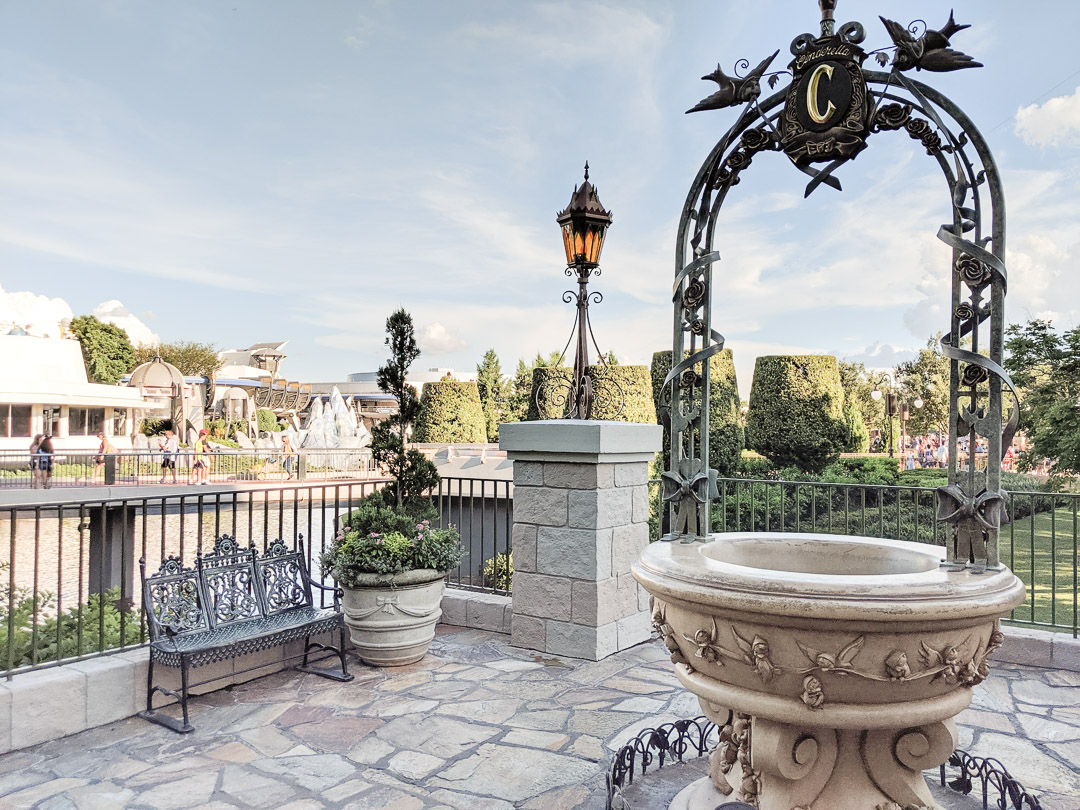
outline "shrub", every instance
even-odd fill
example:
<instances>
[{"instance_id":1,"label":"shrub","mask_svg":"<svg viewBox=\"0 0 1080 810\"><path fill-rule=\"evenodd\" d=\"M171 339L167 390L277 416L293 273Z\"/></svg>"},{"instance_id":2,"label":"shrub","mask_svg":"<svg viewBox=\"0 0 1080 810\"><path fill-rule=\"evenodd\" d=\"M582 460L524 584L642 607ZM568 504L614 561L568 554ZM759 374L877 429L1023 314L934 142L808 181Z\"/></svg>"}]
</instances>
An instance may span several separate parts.
<instances>
[{"instance_id":1,"label":"shrub","mask_svg":"<svg viewBox=\"0 0 1080 810\"><path fill-rule=\"evenodd\" d=\"M270 409L261 408L257 410L257 428L259 433L266 432L279 432L283 429L278 423L276 414Z\"/></svg>"},{"instance_id":2,"label":"shrub","mask_svg":"<svg viewBox=\"0 0 1080 810\"><path fill-rule=\"evenodd\" d=\"M657 420L649 368L645 366L601 365L593 365L588 368L586 373L594 382L594 391L598 394L595 398L591 418L598 420L610 420L639 423L656 424ZM619 386L623 393L622 411L619 411L619 401L617 396L611 397L600 396L602 380L610 380Z\"/></svg>"},{"instance_id":3,"label":"shrub","mask_svg":"<svg viewBox=\"0 0 1080 810\"><path fill-rule=\"evenodd\" d=\"M801 356L763 356L757 358L747 417L747 441L749 446L780 466L793 465L808 472L819 472L838 458L848 432L843 417L843 397L837 360L832 356L805 355Z\"/></svg>"},{"instance_id":4,"label":"shrub","mask_svg":"<svg viewBox=\"0 0 1080 810\"><path fill-rule=\"evenodd\" d=\"M458 532L453 528L439 529L432 526L428 517L420 518L396 509L370 496L348 517L347 522L338 532L320 561L324 576L328 574L343 586L359 585L359 574L378 574L390 576L412 570L431 569L445 573L458 565L464 553Z\"/></svg>"},{"instance_id":5,"label":"shrub","mask_svg":"<svg viewBox=\"0 0 1080 810\"><path fill-rule=\"evenodd\" d=\"M486 423L476 382L445 380L423 384L419 410L414 427L413 441L420 442L456 443L463 442L487 442Z\"/></svg>"},{"instance_id":6,"label":"shrub","mask_svg":"<svg viewBox=\"0 0 1080 810\"><path fill-rule=\"evenodd\" d=\"M507 553L499 553L485 561L482 569L484 586L508 593L512 593L513 559L513 551Z\"/></svg>"},{"instance_id":7,"label":"shrub","mask_svg":"<svg viewBox=\"0 0 1080 810\"><path fill-rule=\"evenodd\" d=\"M171 419L167 419L145 418L140 428L140 432L147 436L154 436L162 434L167 430L173 430L173 424Z\"/></svg>"},{"instance_id":8,"label":"shrub","mask_svg":"<svg viewBox=\"0 0 1080 810\"><path fill-rule=\"evenodd\" d=\"M532 372L532 385L526 419L530 421L561 418L565 415L573 370L565 367L535 367ZM545 397L543 402L538 403L536 394L548 382L552 384L542 390L550 392L553 396ZM558 385L559 381L565 381L565 385Z\"/></svg>"},{"instance_id":9,"label":"shrub","mask_svg":"<svg viewBox=\"0 0 1080 810\"><path fill-rule=\"evenodd\" d=\"M856 401L845 399L843 409L843 417L846 430L843 452L860 453L868 452L870 441L869 431L866 426L861 409Z\"/></svg>"},{"instance_id":10,"label":"shrub","mask_svg":"<svg viewBox=\"0 0 1080 810\"><path fill-rule=\"evenodd\" d=\"M740 404L732 350L725 349L710 359L710 385L709 444L710 466L718 471L721 477L729 476L735 472L745 445L744 429L740 422ZM652 387L656 408L659 416L663 381L672 366L671 351L654 352L651 367ZM669 425L661 422L664 426L664 468L670 470L670 440Z\"/></svg>"}]
</instances>

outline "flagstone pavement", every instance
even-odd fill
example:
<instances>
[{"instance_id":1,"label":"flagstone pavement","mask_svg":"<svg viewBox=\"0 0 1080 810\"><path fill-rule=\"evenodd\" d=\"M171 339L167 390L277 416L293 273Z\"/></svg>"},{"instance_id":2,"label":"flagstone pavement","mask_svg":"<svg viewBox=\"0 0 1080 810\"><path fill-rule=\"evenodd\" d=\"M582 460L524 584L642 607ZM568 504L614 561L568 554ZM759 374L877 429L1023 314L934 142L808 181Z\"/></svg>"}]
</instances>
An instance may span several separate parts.
<instances>
[{"instance_id":1,"label":"flagstone pavement","mask_svg":"<svg viewBox=\"0 0 1080 810\"><path fill-rule=\"evenodd\" d=\"M236 808L398 810L590 810L604 807L604 776L612 752L641 729L700 713L696 701L677 683L662 646L651 641L600 662L550 658L510 647L507 635L441 626L429 655L415 666L379 670L353 662L354 682L342 684L290 670L192 699L193 734L178 735L135 717L0 757L0 808L200 808L207 810ZM1080 674L999 663L992 678L976 689L972 707L961 716L961 746L974 754L998 757L1028 789L1040 795L1045 810L1079 810L1080 794Z\"/></svg>"}]
</instances>

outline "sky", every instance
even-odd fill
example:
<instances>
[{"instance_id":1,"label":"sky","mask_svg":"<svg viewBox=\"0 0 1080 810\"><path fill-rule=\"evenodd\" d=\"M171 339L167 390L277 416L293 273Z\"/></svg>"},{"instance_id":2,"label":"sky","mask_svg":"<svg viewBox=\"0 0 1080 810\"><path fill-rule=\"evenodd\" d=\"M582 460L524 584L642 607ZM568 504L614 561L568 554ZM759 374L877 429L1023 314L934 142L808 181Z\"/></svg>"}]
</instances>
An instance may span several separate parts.
<instances>
[{"instance_id":1,"label":"sky","mask_svg":"<svg viewBox=\"0 0 1080 810\"><path fill-rule=\"evenodd\" d=\"M683 114L716 87L699 79L719 63L730 73L739 58L754 64L777 48L785 65L793 37L819 28L815 0L554 1L436 0L350 2L85 0L79 3L0 2L0 321L96 314L122 324L138 341L198 340L225 349L287 339L285 375L305 381L334 381L384 362L384 319L399 306L413 314L423 352L416 366L473 369L490 347L510 374L519 359L563 348L573 322L556 213L566 205L587 159L602 203L615 214L594 288L605 298L590 310L598 342L625 363L648 363L653 352L670 347L675 231L691 181L713 145L736 118L736 109ZM903 133L880 133L865 152L837 173L845 190L820 189L803 201L806 178L779 154L761 155L729 196L718 228L713 323L734 351L743 396L748 393L755 356L776 353L831 353L881 369L911 356L947 324L949 252L933 235L950 216L948 195L934 161ZM1009 321L1048 316L1064 328L1080 323L1080 274L1073 272L1080 242L1080 61L1075 48L1080 2L955 0L956 19L974 26L955 35L952 45L986 64L979 69L920 75L963 107L987 139L1003 174L1008 212ZM868 50L889 44L878 14L904 22L920 17L940 28L948 6L928 0L840 0L836 19L864 23Z\"/></svg>"}]
</instances>

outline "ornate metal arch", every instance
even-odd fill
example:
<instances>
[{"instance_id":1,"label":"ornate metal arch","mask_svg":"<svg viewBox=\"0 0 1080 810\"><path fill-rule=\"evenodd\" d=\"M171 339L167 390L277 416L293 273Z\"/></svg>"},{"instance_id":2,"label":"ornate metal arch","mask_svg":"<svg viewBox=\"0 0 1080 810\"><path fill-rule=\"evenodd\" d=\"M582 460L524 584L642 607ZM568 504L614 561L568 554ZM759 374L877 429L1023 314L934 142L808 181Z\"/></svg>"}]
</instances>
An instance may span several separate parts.
<instances>
[{"instance_id":1,"label":"ornate metal arch","mask_svg":"<svg viewBox=\"0 0 1080 810\"><path fill-rule=\"evenodd\" d=\"M939 490L939 516L954 526L947 561L955 567L998 568L997 537L999 526L1008 520L1000 487L1001 460L1012 439L1020 409L1014 406L1003 428L1002 390L1017 395L1002 365L1005 293L1005 209L1001 178L986 141L965 113L942 93L905 75L913 66L938 72L980 65L949 47L949 36L964 28L950 19L940 31L882 20L894 44L868 54L859 47L866 33L857 21L835 29L831 12L836 2L823 1L822 35L800 34L792 43L789 70L765 74L776 53L744 77L729 77L720 69L705 77L721 87L689 112L745 104L737 121L719 140L694 178L679 224L675 257L673 358L679 358L664 381L661 398L670 427L671 469L664 473L664 498L670 511L672 533L665 539L702 540L710 535L711 502L718 495L709 457L709 358L723 349L724 337L712 327L713 267L721 257L713 238L719 214L728 193L759 153L783 151L810 179L805 196L824 185L842 190L835 172L862 151L871 135L891 131L903 132L920 143L940 167L949 191L951 221L941 225L936 236L952 248L950 325L940 345L950 361L949 485ZM963 435L973 450L979 437L987 441L986 465L976 465L973 451L966 466L958 464L958 440ZM760 101L760 79L775 87L782 73L791 77L789 85ZM888 50L893 52L891 72L863 70L862 63L875 53L882 67L889 61Z\"/></svg>"}]
</instances>

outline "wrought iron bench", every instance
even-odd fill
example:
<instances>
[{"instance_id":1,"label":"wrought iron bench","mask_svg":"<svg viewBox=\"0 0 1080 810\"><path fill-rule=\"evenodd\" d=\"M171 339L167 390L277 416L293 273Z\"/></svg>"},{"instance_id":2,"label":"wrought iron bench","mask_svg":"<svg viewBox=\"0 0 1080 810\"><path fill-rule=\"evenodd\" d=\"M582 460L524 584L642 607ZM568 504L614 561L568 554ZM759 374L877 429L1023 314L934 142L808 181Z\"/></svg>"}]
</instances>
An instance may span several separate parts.
<instances>
[{"instance_id":1,"label":"wrought iron bench","mask_svg":"<svg viewBox=\"0 0 1080 810\"><path fill-rule=\"evenodd\" d=\"M212 554L198 556L194 568L185 568L178 557L167 557L157 572L148 577L144 560L140 560L144 601L150 637L150 656L147 685L147 708L139 716L182 734L193 730L188 717L189 686L189 668L235 658L302 638L305 643L300 670L339 681L352 681L346 664L344 616L340 609L341 590L311 581L299 537L299 551L291 551L278 539L259 556L253 547L241 548L233 538L226 535L217 539ZM322 650L334 652L340 660L341 674L309 667L309 653ZM181 669L180 693L154 683L155 664ZM180 700L182 721L153 710L153 699L156 692ZM333 608L315 608L312 597L312 587L333 593ZM338 630L339 647L313 642L310 637Z\"/></svg>"}]
</instances>

